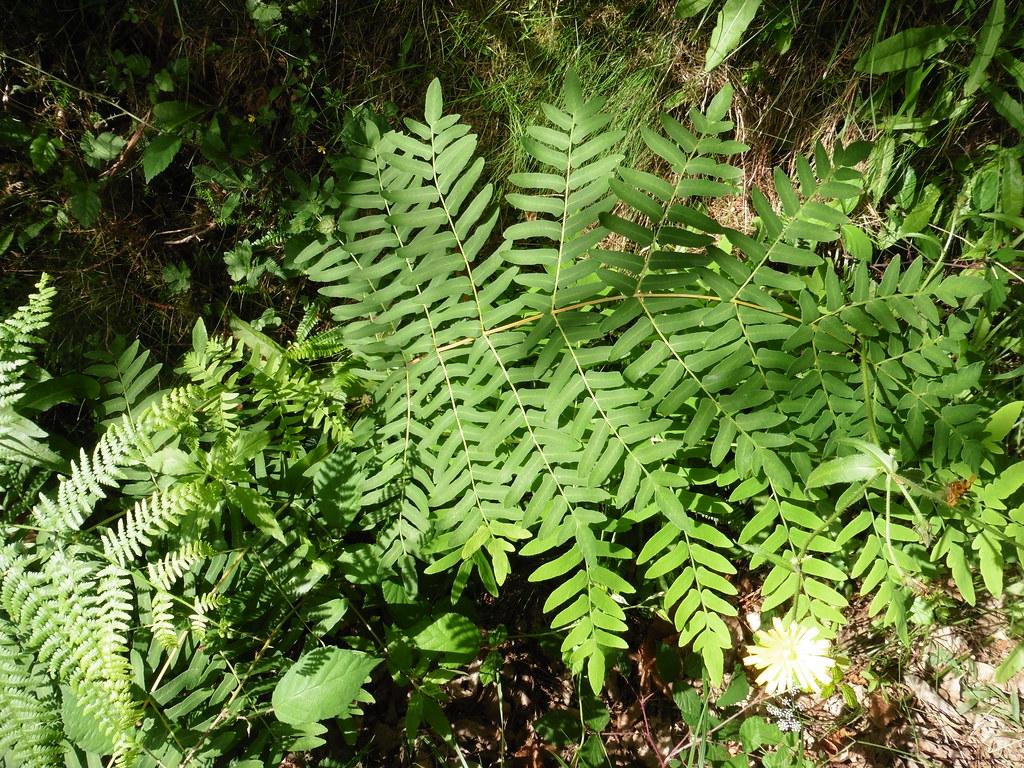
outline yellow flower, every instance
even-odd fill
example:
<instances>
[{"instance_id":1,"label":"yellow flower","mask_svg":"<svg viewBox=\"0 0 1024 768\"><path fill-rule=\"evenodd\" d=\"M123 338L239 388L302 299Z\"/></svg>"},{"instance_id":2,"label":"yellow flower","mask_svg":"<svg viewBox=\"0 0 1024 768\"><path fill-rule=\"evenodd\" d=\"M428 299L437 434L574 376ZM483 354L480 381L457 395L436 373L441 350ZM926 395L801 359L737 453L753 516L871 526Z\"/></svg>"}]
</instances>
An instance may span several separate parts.
<instances>
[{"instance_id":1,"label":"yellow flower","mask_svg":"<svg viewBox=\"0 0 1024 768\"><path fill-rule=\"evenodd\" d=\"M251 113L247 115L247 119L250 124L255 123L256 119L255 115Z\"/></svg>"},{"instance_id":2,"label":"yellow flower","mask_svg":"<svg viewBox=\"0 0 1024 768\"><path fill-rule=\"evenodd\" d=\"M777 694L796 688L809 692L816 692L831 679L831 670L835 663L828 655L829 644L827 640L819 637L817 628L788 622L784 624L779 618L773 618L773 629L755 632L755 644L747 647L748 655L744 660L745 664L761 670L755 682L764 686L769 694Z\"/></svg>"}]
</instances>

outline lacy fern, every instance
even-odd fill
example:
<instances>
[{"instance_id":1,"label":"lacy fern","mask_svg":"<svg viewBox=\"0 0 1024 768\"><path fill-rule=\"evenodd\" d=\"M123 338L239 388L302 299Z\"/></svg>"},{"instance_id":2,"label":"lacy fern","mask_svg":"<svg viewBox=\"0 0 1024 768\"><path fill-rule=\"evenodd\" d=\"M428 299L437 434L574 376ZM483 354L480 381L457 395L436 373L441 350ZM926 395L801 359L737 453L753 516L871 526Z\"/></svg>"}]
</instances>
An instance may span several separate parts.
<instances>
[{"instance_id":1,"label":"lacy fern","mask_svg":"<svg viewBox=\"0 0 1024 768\"><path fill-rule=\"evenodd\" d=\"M255 633L293 616L302 627L305 612L291 606L324 575L319 552L308 544L314 476L347 432L343 406L352 376L315 356L316 350L338 350L323 338L294 354L241 324L242 341L210 340L200 322L184 370L192 381L167 391L152 391L155 368L146 366L147 352L132 344L119 353L115 362L94 364L97 421L104 427L91 450L81 449L76 460L57 459L65 471L34 486L24 479L17 490L42 489L34 506L5 501L5 543L0 552L0 717L16 726L16 738L0 740L0 761L22 765L87 764L78 754L109 755L111 765L154 765L207 760L211 750L198 748L218 728L231 728L241 706L258 707L260 685L268 694L281 664L262 657L278 657L303 637L290 629L271 649ZM17 329L3 353L18 360L5 404L17 417L23 381L32 364L26 346L40 328L52 290L38 294L5 327ZM210 681L208 691L187 693L183 703L157 685L174 670L192 681ZM251 757L276 764L284 755L281 741L253 742ZM214 663L198 644L236 659L230 669ZM225 698L243 680L252 699ZM323 368L315 377L303 358ZM25 473L19 469L4 476L20 480Z\"/></svg>"}]
</instances>

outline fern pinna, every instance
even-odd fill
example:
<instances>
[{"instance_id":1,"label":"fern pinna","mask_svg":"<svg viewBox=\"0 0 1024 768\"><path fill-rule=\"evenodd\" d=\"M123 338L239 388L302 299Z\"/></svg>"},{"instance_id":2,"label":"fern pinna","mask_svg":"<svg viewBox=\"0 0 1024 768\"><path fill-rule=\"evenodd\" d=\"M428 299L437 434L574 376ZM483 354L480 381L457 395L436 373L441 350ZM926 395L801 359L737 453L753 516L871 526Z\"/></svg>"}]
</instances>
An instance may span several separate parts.
<instances>
[{"instance_id":1,"label":"fern pinna","mask_svg":"<svg viewBox=\"0 0 1024 768\"><path fill-rule=\"evenodd\" d=\"M428 561L427 573L455 570L453 599L473 572L495 594L509 574L511 552L543 558L529 578L552 585L544 608L564 634L565 659L600 690L611 654L626 648L627 604L657 593L664 613L702 658L713 682L722 681L738 564L768 568L762 587L765 610L782 605L832 631L842 622L850 578L864 574L890 619L897 622L929 557L914 529L923 525L934 535L963 527L958 517L900 475L901 464L977 469L985 452L981 405L969 402L981 372L968 353L967 334L986 304L987 278L893 259L883 272L821 256L847 236L864 181L856 168L868 145L818 147L812 161L799 159L795 183L776 170L772 203L756 189L752 201L760 220L754 232L740 232L709 217L709 203L738 195L741 172L728 161L745 148L728 135L729 88L682 123L668 116L643 138L667 171L664 177L622 166L599 98L586 99L570 75L561 106L543 105L548 124L529 127L524 143L536 167L509 180L521 189L506 198L525 218L496 236L497 215L470 129L443 112L440 85L429 86L424 119L383 136L368 123L364 143L341 167L344 215L333 239L306 246L296 261L331 300L341 335L373 382L377 410L353 429L362 439L364 525L377 530L382 569L414 556ZM641 581L626 579L623 563L636 557Z\"/></svg>"}]
</instances>

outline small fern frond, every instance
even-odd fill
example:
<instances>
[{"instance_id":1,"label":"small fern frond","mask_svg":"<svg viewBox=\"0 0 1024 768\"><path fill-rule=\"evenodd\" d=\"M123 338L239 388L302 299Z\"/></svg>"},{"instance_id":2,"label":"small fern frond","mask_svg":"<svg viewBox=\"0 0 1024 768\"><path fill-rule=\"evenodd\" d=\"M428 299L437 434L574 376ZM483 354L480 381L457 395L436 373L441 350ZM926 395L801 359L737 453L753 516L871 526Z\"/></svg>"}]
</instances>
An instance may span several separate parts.
<instances>
[{"instance_id":1,"label":"small fern frond","mask_svg":"<svg viewBox=\"0 0 1024 768\"><path fill-rule=\"evenodd\" d=\"M44 274L40 278L28 300L0 324L0 409L13 406L19 397L24 385L22 377L32 358L33 349L43 341L37 334L47 326L52 312L52 301L56 293L48 275Z\"/></svg>"},{"instance_id":2,"label":"small fern frond","mask_svg":"<svg viewBox=\"0 0 1024 768\"><path fill-rule=\"evenodd\" d=\"M134 408L142 402L162 367L159 363L149 365L150 350L142 348L138 339L126 346L123 339L118 337L111 352L91 352L86 355L97 362L85 369L86 374L96 377L100 381L101 389L100 399L96 407L98 417L104 422L116 421L122 414L131 414Z\"/></svg>"},{"instance_id":3,"label":"small fern frond","mask_svg":"<svg viewBox=\"0 0 1024 768\"><path fill-rule=\"evenodd\" d=\"M218 502L218 488L205 481L177 482L165 490L161 490L139 501L118 520L116 525L103 530L101 534L104 552L112 561L124 566L143 554L154 542L156 538L164 536L187 518L201 517L212 509ZM158 576L168 575L165 570L158 570ZM167 588L165 584L157 581L159 585Z\"/></svg>"},{"instance_id":4,"label":"small fern frond","mask_svg":"<svg viewBox=\"0 0 1024 768\"><path fill-rule=\"evenodd\" d=\"M51 768L63 762L62 734L59 715L60 709L51 683L36 667L32 656L23 652L14 628L7 620L0 618L0 716L5 724L0 730L0 764L29 768Z\"/></svg>"},{"instance_id":5,"label":"small fern frond","mask_svg":"<svg viewBox=\"0 0 1024 768\"><path fill-rule=\"evenodd\" d=\"M173 595L163 589L157 589L152 592L151 605L152 622L150 626L153 636L165 651L171 652L179 647L182 637L179 633L173 611L175 599Z\"/></svg>"},{"instance_id":6,"label":"small fern frond","mask_svg":"<svg viewBox=\"0 0 1024 768\"><path fill-rule=\"evenodd\" d=\"M52 550L36 570L33 561L8 546L0 554L0 563L4 568L0 592L0 605L15 628L24 649L32 651L54 680L70 687L82 709L115 744L115 753L131 754L137 708L132 696L127 636L132 604L126 571L108 566L101 567L80 550Z\"/></svg>"},{"instance_id":7,"label":"small fern frond","mask_svg":"<svg viewBox=\"0 0 1024 768\"><path fill-rule=\"evenodd\" d=\"M344 339L344 328L336 327L311 336L307 336L291 345L286 349L285 353L288 358L297 361L320 360L338 356L348 351Z\"/></svg>"},{"instance_id":8,"label":"small fern frond","mask_svg":"<svg viewBox=\"0 0 1024 768\"><path fill-rule=\"evenodd\" d=\"M163 556L160 560L150 563L147 568L151 583L163 590L169 591L172 585L186 573L196 563L211 556L214 552L213 548L203 540L190 540Z\"/></svg>"},{"instance_id":9,"label":"small fern frond","mask_svg":"<svg viewBox=\"0 0 1024 768\"><path fill-rule=\"evenodd\" d=\"M137 433L126 415L118 423L112 424L101 437L90 455L82 448L78 462L73 463L69 477L62 479L53 498L43 494L33 510L35 520L40 529L57 532L78 531L92 513L95 503L106 496L104 489L116 486L122 475L122 471L136 451Z\"/></svg>"},{"instance_id":10,"label":"small fern frond","mask_svg":"<svg viewBox=\"0 0 1024 768\"><path fill-rule=\"evenodd\" d=\"M42 341L38 334L48 325L55 291L45 273L37 283L35 292L29 296L27 302L0 324L0 474L39 467L55 470L63 469L63 460L46 443L47 433L31 420L18 412L17 405L23 396L27 380L38 378L40 372L34 370L34 350ZM5 506L4 514L10 518L15 514Z\"/></svg>"},{"instance_id":11,"label":"small fern frond","mask_svg":"<svg viewBox=\"0 0 1024 768\"><path fill-rule=\"evenodd\" d=\"M210 625L210 614L220 609L225 602L225 598L223 594L215 589L204 594L196 596L193 601L191 614L189 620L192 632L200 639L206 636Z\"/></svg>"}]
</instances>

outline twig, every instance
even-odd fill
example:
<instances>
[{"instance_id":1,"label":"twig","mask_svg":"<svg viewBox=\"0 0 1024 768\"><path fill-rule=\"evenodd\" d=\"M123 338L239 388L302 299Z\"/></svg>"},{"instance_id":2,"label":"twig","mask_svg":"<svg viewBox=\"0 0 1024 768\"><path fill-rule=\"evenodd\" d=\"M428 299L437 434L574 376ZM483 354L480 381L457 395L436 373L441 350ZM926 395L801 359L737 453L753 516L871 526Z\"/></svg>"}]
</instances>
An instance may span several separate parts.
<instances>
[{"instance_id":1,"label":"twig","mask_svg":"<svg viewBox=\"0 0 1024 768\"><path fill-rule=\"evenodd\" d=\"M216 222L211 221L201 227L202 228L176 240L167 240L164 244L169 246L180 245L195 241L200 241L202 236L217 227ZM190 229L195 230L197 227L191 227L176 231L180 232L185 231Z\"/></svg>"},{"instance_id":2,"label":"twig","mask_svg":"<svg viewBox=\"0 0 1024 768\"><path fill-rule=\"evenodd\" d=\"M648 744L652 750L659 764L660 768L667 768L668 763L666 759L662 757L661 752L653 737L646 711L645 703L651 694L646 695L638 698L638 702L643 720L644 728L644 735ZM668 760L671 759L674 753L670 753Z\"/></svg>"},{"instance_id":3,"label":"twig","mask_svg":"<svg viewBox=\"0 0 1024 768\"><path fill-rule=\"evenodd\" d=\"M109 177L118 172L125 163L129 154L141 138L148 124L148 120L152 112L150 109L143 120L139 121L135 130L122 150L116 162L101 174L101 178Z\"/></svg>"},{"instance_id":4,"label":"twig","mask_svg":"<svg viewBox=\"0 0 1024 768\"><path fill-rule=\"evenodd\" d=\"M11 61L36 72L81 94L86 95L115 108L121 114L131 118L147 127L153 127L146 119L142 118L127 110L116 102L98 93L80 87L46 71L35 65L6 53L0 52L0 58Z\"/></svg>"}]
</instances>

